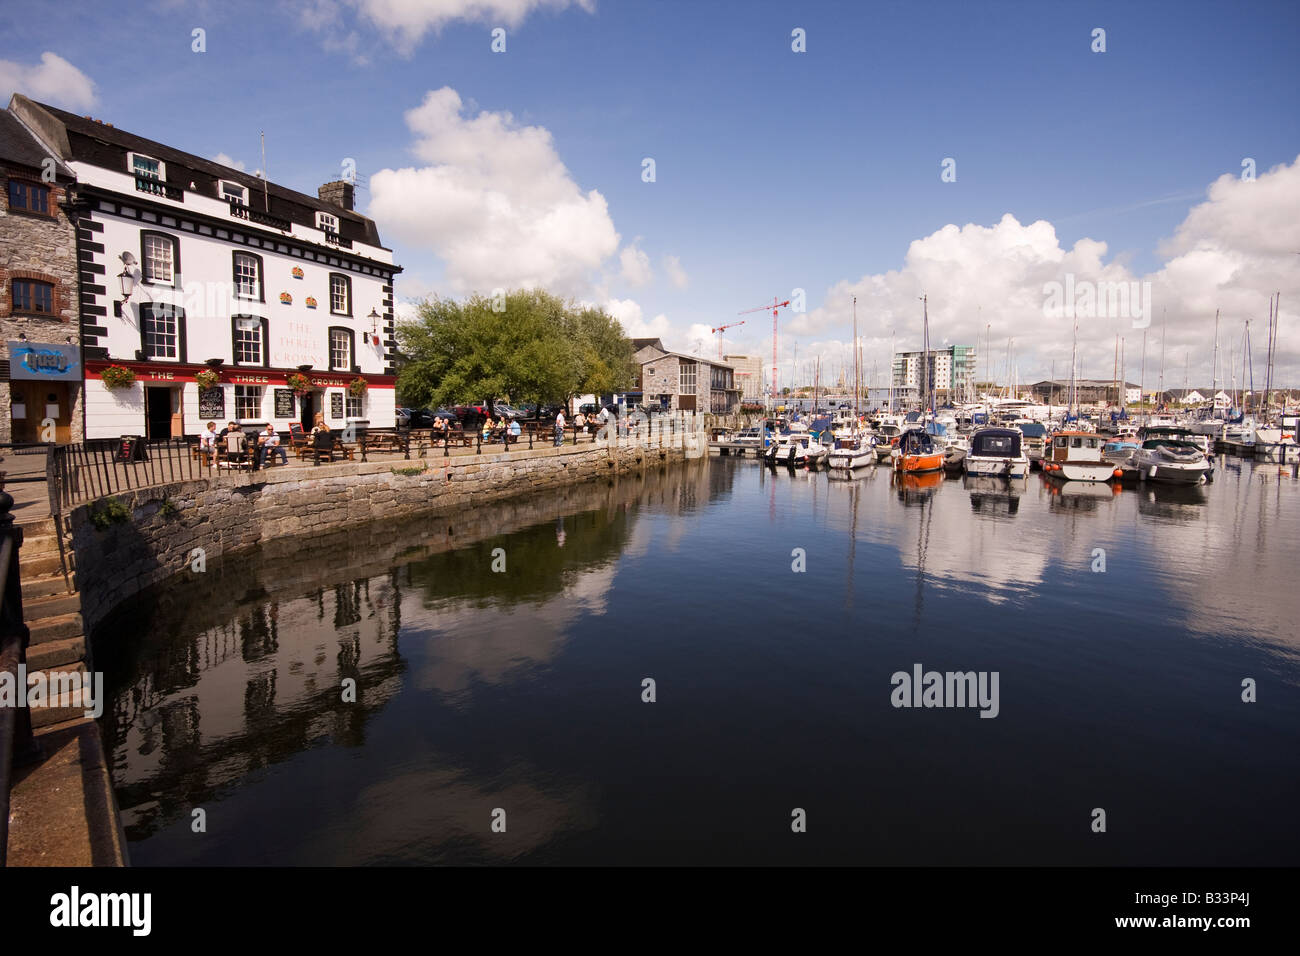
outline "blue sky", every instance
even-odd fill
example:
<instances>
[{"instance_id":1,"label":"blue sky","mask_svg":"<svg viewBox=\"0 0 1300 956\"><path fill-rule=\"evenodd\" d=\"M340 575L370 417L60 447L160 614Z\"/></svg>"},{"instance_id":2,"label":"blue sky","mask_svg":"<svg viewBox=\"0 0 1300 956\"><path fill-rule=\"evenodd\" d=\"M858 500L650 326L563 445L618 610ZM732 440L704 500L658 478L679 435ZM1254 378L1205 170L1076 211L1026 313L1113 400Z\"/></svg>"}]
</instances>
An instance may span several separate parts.
<instances>
[{"instance_id":1,"label":"blue sky","mask_svg":"<svg viewBox=\"0 0 1300 956\"><path fill-rule=\"evenodd\" d=\"M693 348L705 328L797 287L807 290L808 315L789 317L788 343L830 355L847 340L847 296L859 292L859 317L871 348L918 332L910 310L909 245L951 224L993 227L1009 212L1022 226L1048 219L1063 251L1085 238L1107 243L1102 261L1146 278L1168 264L1159 243L1173 236L1217 176L1240 174L1244 156L1260 171L1295 164L1300 148L1300 4L1156 3L849 3L595 2L584 5L491 0L486 18L454 18L418 37L387 30L366 13L371 0L279 4L237 3L177 3L125 16L104 4L59 3L57 32L40 16L18 20L0 39L4 74L21 82L46 50L64 59L94 83L94 104L70 107L189 151L259 166L258 131L266 130L270 178L306 192L337 176L342 157L355 157L363 178L385 169L446 165L446 155L420 159L404 115L434 89L455 89L467 122L484 111L549 131L555 156L581 195L597 190L619 239L616 252L601 245L548 285L589 300L617 300L632 324L665 331L678 347ZM995 343L1015 334L1026 377L1061 354L1061 334L985 277L1006 267L962 247L950 267L915 271L932 304L936 338L965 340L991 324ZM1283 291L1283 319L1298 314L1300 255L1293 266L1268 253L1230 289L1170 289L1164 308L1173 346L1195 351L1208 374L1207 302L1264 322L1269 281ZM486 279L458 274L441 250L474 241L473 230L424 241L411 226L377 219L405 272L397 293L457 292ZM760 315L728 335L728 348L771 351L770 321ZM1243 253L1232 208L1209 227L1227 260ZM635 285L620 275L618 252L631 246L644 253L653 277ZM1110 354L1115 327L1081 329L1097 356ZM395 0L386 7L421 23L428 5ZM670 281L664 256L676 256L689 279L684 289ZM494 25L506 25L506 53L489 49ZM206 29L207 53L190 52L194 27ZM940 182L940 162L956 159L957 182ZM791 30L806 30L807 53L791 52ZM642 158L656 160L656 182L641 182ZM1090 51L1095 27L1106 30L1106 53ZM509 262L502 261L500 282L513 285ZM491 170L474 182L494 190Z\"/></svg>"}]
</instances>

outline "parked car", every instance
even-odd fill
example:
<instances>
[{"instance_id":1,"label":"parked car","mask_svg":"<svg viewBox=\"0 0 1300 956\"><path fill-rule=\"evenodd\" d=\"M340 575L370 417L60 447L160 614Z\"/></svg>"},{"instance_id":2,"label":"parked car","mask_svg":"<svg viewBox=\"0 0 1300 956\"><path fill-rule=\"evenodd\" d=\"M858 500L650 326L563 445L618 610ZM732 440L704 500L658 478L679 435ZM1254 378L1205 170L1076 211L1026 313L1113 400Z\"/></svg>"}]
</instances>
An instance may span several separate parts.
<instances>
[{"instance_id":1,"label":"parked car","mask_svg":"<svg viewBox=\"0 0 1300 956\"><path fill-rule=\"evenodd\" d=\"M497 417L503 416L509 420L517 420L525 417L524 412L520 409L503 402L498 402L493 404L493 411Z\"/></svg>"},{"instance_id":2,"label":"parked car","mask_svg":"<svg viewBox=\"0 0 1300 956\"><path fill-rule=\"evenodd\" d=\"M427 428L432 426L434 415L428 408L414 409L400 407L396 410L396 425L400 428Z\"/></svg>"},{"instance_id":3,"label":"parked car","mask_svg":"<svg viewBox=\"0 0 1300 956\"><path fill-rule=\"evenodd\" d=\"M481 404L456 405L452 410L459 422L466 428L481 426L487 416L487 411L485 406Z\"/></svg>"}]
</instances>

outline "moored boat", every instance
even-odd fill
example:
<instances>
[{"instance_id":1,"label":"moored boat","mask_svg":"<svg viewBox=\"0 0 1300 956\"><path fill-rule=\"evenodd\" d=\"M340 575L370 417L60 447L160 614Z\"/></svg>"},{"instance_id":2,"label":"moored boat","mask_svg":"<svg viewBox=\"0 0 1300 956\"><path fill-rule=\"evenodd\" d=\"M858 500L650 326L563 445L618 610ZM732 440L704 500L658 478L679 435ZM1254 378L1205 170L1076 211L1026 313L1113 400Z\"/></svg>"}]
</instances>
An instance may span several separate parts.
<instances>
[{"instance_id":1,"label":"moored boat","mask_svg":"<svg viewBox=\"0 0 1300 956\"><path fill-rule=\"evenodd\" d=\"M1043 464L1044 473L1049 476L1069 481L1094 482L1105 482L1121 476L1123 466L1102 456L1107 443L1099 433L1082 431L1060 431L1053 436L1049 453ZM1113 442L1108 444L1120 445L1125 443Z\"/></svg>"},{"instance_id":2,"label":"moored boat","mask_svg":"<svg viewBox=\"0 0 1300 956\"><path fill-rule=\"evenodd\" d=\"M970 447L964 459L965 472L969 475L1015 478L1024 478L1029 472L1029 462L1022 447L1022 434L1018 428L982 428L971 434Z\"/></svg>"},{"instance_id":3,"label":"moored boat","mask_svg":"<svg viewBox=\"0 0 1300 956\"><path fill-rule=\"evenodd\" d=\"M764 457L768 463L796 466L807 465L814 467L826 459L827 450L807 432L793 431L789 433L778 435L775 441L765 450Z\"/></svg>"},{"instance_id":4,"label":"moored boat","mask_svg":"<svg viewBox=\"0 0 1300 956\"><path fill-rule=\"evenodd\" d=\"M839 470L850 470L874 464L876 460L876 449L871 443L871 436L864 434L856 434L847 437L835 438L827 454L827 464L829 468Z\"/></svg>"},{"instance_id":5,"label":"moored boat","mask_svg":"<svg viewBox=\"0 0 1300 956\"><path fill-rule=\"evenodd\" d=\"M1161 437L1147 439L1134 454L1132 461L1140 479L1175 484L1196 484L1205 480L1210 466L1203 453L1191 442Z\"/></svg>"},{"instance_id":6,"label":"moored boat","mask_svg":"<svg viewBox=\"0 0 1300 956\"><path fill-rule=\"evenodd\" d=\"M895 471L904 474L917 474L940 471L943 466L943 455L936 445L933 436L918 428L913 428L903 433L899 438L892 452L893 462Z\"/></svg>"}]
</instances>

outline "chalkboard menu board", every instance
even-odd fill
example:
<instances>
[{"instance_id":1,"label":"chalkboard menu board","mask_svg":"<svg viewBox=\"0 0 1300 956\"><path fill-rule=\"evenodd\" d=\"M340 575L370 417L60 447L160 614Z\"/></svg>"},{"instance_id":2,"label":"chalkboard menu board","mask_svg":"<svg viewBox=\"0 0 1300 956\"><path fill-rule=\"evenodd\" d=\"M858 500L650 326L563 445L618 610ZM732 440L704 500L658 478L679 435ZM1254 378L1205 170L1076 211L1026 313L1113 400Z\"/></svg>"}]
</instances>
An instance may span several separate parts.
<instances>
[{"instance_id":1,"label":"chalkboard menu board","mask_svg":"<svg viewBox=\"0 0 1300 956\"><path fill-rule=\"evenodd\" d=\"M210 420L219 422L225 416L224 395L224 389L220 386L212 388L199 390L199 410L200 418L206 422Z\"/></svg>"},{"instance_id":2,"label":"chalkboard menu board","mask_svg":"<svg viewBox=\"0 0 1300 956\"><path fill-rule=\"evenodd\" d=\"M275 388L274 392L275 418L286 419L293 418L295 413L294 404L294 394L292 389Z\"/></svg>"},{"instance_id":3,"label":"chalkboard menu board","mask_svg":"<svg viewBox=\"0 0 1300 956\"><path fill-rule=\"evenodd\" d=\"M338 421L344 419L344 398L341 391L335 391L330 394L331 408L331 420Z\"/></svg>"},{"instance_id":4,"label":"chalkboard menu board","mask_svg":"<svg viewBox=\"0 0 1300 956\"><path fill-rule=\"evenodd\" d=\"M120 462L127 462L138 461L146 459L142 436L120 436L116 456L116 460Z\"/></svg>"}]
</instances>

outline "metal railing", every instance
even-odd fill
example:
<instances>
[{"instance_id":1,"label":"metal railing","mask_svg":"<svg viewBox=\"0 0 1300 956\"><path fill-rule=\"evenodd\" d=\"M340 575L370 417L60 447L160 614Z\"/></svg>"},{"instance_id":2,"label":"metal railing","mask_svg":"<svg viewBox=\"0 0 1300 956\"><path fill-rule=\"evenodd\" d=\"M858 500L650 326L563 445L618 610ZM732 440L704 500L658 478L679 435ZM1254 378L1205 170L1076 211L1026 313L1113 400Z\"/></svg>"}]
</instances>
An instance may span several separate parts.
<instances>
[{"instance_id":1,"label":"metal railing","mask_svg":"<svg viewBox=\"0 0 1300 956\"><path fill-rule=\"evenodd\" d=\"M79 505L105 496L158 485L210 477L214 472L210 455L197 455L196 445L182 438L147 443L142 440L129 446L121 440L92 439L85 442L55 446L48 451L47 466L51 513L56 519Z\"/></svg>"},{"instance_id":2,"label":"metal railing","mask_svg":"<svg viewBox=\"0 0 1300 956\"><path fill-rule=\"evenodd\" d=\"M242 204L234 199L229 199L230 214L235 217L284 231L290 231L291 227L290 221Z\"/></svg>"},{"instance_id":3,"label":"metal railing","mask_svg":"<svg viewBox=\"0 0 1300 956\"><path fill-rule=\"evenodd\" d=\"M23 539L22 528L14 525L11 510L15 499L7 493L0 490L0 675L5 675L18 694L13 706L0 706L0 868L6 864L10 794L13 766L32 760L39 752L32 731L30 710L25 705L24 688L17 687L21 670L25 670L26 654L30 633L23 617L19 554Z\"/></svg>"},{"instance_id":4,"label":"metal railing","mask_svg":"<svg viewBox=\"0 0 1300 956\"><path fill-rule=\"evenodd\" d=\"M159 196L180 202L184 202L184 191L181 187L173 186L155 177L136 174L135 179L135 188L139 191Z\"/></svg>"}]
</instances>

